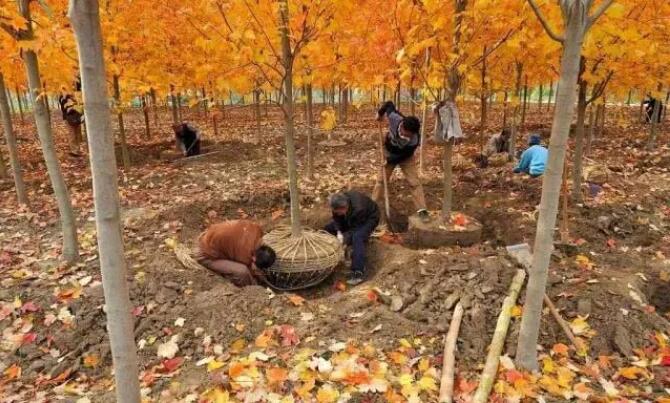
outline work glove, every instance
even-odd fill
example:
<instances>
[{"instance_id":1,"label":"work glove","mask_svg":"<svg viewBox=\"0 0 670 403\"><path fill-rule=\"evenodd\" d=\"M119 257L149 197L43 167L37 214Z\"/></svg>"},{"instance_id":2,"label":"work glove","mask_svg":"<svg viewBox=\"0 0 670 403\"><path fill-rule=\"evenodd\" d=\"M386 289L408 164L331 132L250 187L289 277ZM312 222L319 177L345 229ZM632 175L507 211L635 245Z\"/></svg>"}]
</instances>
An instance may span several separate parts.
<instances>
[{"instance_id":1,"label":"work glove","mask_svg":"<svg viewBox=\"0 0 670 403\"><path fill-rule=\"evenodd\" d=\"M342 232L338 231L337 233L337 237L338 241L342 244L344 244L344 234L343 236Z\"/></svg>"}]
</instances>

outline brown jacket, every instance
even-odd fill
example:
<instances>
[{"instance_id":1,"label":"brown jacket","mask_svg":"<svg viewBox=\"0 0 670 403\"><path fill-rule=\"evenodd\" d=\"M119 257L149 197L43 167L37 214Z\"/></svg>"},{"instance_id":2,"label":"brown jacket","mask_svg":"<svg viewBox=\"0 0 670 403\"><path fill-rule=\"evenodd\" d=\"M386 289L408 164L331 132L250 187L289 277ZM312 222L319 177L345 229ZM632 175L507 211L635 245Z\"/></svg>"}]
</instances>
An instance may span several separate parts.
<instances>
[{"instance_id":1,"label":"brown jacket","mask_svg":"<svg viewBox=\"0 0 670 403\"><path fill-rule=\"evenodd\" d=\"M245 265L250 267L256 249L261 246L263 233L262 228L254 222L249 220L231 220L210 226L207 230L200 235L198 243L199 247L200 257L211 260L231 260Z\"/></svg>"}]
</instances>

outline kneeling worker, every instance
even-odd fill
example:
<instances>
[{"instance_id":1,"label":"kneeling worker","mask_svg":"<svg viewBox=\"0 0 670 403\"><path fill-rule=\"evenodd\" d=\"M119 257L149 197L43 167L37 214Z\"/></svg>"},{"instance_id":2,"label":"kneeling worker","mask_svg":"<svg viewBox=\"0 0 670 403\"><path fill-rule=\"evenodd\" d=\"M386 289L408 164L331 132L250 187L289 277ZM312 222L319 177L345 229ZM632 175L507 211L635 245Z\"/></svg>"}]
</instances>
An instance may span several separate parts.
<instances>
[{"instance_id":1,"label":"kneeling worker","mask_svg":"<svg viewBox=\"0 0 670 403\"><path fill-rule=\"evenodd\" d=\"M548 150L540 144L541 140L540 135L534 134L529 137L529 148L522 153L518 166L514 169L514 173L524 173L528 174L532 177L539 177L544 173L548 157Z\"/></svg>"},{"instance_id":2,"label":"kneeling worker","mask_svg":"<svg viewBox=\"0 0 670 403\"><path fill-rule=\"evenodd\" d=\"M181 124L173 125L174 132L178 150L186 157L194 156L200 154L201 137L200 132L197 127L187 122Z\"/></svg>"},{"instance_id":3,"label":"kneeling worker","mask_svg":"<svg viewBox=\"0 0 670 403\"><path fill-rule=\"evenodd\" d=\"M333 221L325 227L326 231L337 236L341 243L352 247L352 261L350 277L346 282L350 285L357 285L364 282L366 257L366 244L381 219L378 206L371 198L357 191L349 191L335 194L330 199Z\"/></svg>"},{"instance_id":4,"label":"kneeling worker","mask_svg":"<svg viewBox=\"0 0 670 403\"><path fill-rule=\"evenodd\" d=\"M212 225L205 232L200 235L198 242L198 254L196 260L205 267L221 275L239 287L258 284L258 279L264 278L264 271L274 264L276 255L273 249L262 244L263 231L259 225L249 220L232 220Z\"/></svg>"}]
</instances>

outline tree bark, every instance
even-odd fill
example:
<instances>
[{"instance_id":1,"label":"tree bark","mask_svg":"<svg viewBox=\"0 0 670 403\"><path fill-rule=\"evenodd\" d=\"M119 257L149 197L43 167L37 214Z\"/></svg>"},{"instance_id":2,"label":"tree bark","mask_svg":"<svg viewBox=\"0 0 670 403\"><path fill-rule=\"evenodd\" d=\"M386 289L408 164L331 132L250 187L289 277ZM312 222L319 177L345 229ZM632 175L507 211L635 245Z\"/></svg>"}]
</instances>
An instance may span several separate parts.
<instances>
[{"instance_id":1,"label":"tree bark","mask_svg":"<svg viewBox=\"0 0 670 403\"><path fill-rule=\"evenodd\" d=\"M589 116L589 128L587 138L587 142L585 152L586 155L589 155L591 151L594 133L595 114L593 108L594 110L593 104L590 109Z\"/></svg>"},{"instance_id":2,"label":"tree bark","mask_svg":"<svg viewBox=\"0 0 670 403\"><path fill-rule=\"evenodd\" d=\"M661 104L660 99L656 99L652 113L652 120L650 126L650 131L648 141L646 147L647 150L652 150L656 147L657 129L658 121L660 114Z\"/></svg>"},{"instance_id":3,"label":"tree bark","mask_svg":"<svg viewBox=\"0 0 670 403\"><path fill-rule=\"evenodd\" d=\"M538 109L541 113L542 110L543 98L543 84L540 84L539 88L538 103Z\"/></svg>"},{"instance_id":4,"label":"tree bark","mask_svg":"<svg viewBox=\"0 0 670 403\"><path fill-rule=\"evenodd\" d=\"M179 122L183 122L184 121L183 114L182 101L181 103L182 97L182 96L181 92L177 92L177 110Z\"/></svg>"},{"instance_id":5,"label":"tree bark","mask_svg":"<svg viewBox=\"0 0 670 403\"><path fill-rule=\"evenodd\" d=\"M521 99L522 88L521 83L523 71L523 63L516 63L516 82L514 100L515 98L514 107L512 113L512 123L510 140L509 155L509 160L514 160L516 157L516 146L519 128L519 116Z\"/></svg>"},{"instance_id":6,"label":"tree bark","mask_svg":"<svg viewBox=\"0 0 670 403\"><path fill-rule=\"evenodd\" d=\"M8 103L11 116L15 116L16 114L14 106L12 101L11 94L7 88L5 90L5 96L8 100Z\"/></svg>"},{"instance_id":7,"label":"tree bark","mask_svg":"<svg viewBox=\"0 0 670 403\"><path fill-rule=\"evenodd\" d=\"M582 170L584 142L585 121L587 104L587 81L579 80L579 90L577 104L577 118L575 130L575 149L573 157L572 186L572 198L575 203L581 203L582 199L581 185L582 185ZM585 60L582 57L582 67L584 67Z\"/></svg>"},{"instance_id":8,"label":"tree bark","mask_svg":"<svg viewBox=\"0 0 670 403\"><path fill-rule=\"evenodd\" d=\"M13 129L11 117L6 95L4 77L0 72L0 118L1 118L9 155L10 165L11 165L17 199L19 204L28 205L28 198L24 181L23 176L18 149L17 142Z\"/></svg>"},{"instance_id":9,"label":"tree bark","mask_svg":"<svg viewBox=\"0 0 670 403\"><path fill-rule=\"evenodd\" d=\"M480 152L483 151L484 146L485 142L485 134L487 123L487 106L488 86L486 81L487 67L487 46L484 46L482 56L481 80L480 99Z\"/></svg>"},{"instance_id":10,"label":"tree bark","mask_svg":"<svg viewBox=\"0 0 670 403\"><path fill-rule=\"evenodd\" d=\"M586 9L581 1L565 2L565 37L563 44L560 79L550 141L548 164L543 177L542 196L534 246L533 263L529 279L517 348L517 364L523 369L538 370L536 345L538 341L543 302L553 242L568 137L573 116L582 45L590 18Z\"/></svg>"},{"instance_id":11,"label":"tree bark","mask_svg":"<svg viewBox=\"0 0 670 403\"><path fill-rule=\"evenodd\" d=\"M68 189L63 176L56 152L48 114L44 100L37 97L41 93L43 88L41 84L38 59L36 53L30 49L25 49L22 55L26 70L30 91L30 99L33 105L34 117L43 155L58 207L63 237L62 255L65 261L71 264L79 258L76 223ZM32 21L29 6L29 0L19 0L19 10L26 21ZM31 22L26 29L20 33L21 40L34 40L34 35Z\"/></svg>"},{"instance_id":12,"label":"tree bark","mask_svg":"<svg viewBox=\"0 0 670 403\"><path fill-rule=\"evenodd\" d=\"M279 4L280 22L280 29L282 52L282 62L284 69L284 92L283 103L286 122L285 132L286 140L287 163L288 167L290 202L292 237L298 237L301 233L300 210L300 202L295 151L294 138L293 70L293 61L294 55L292 54L289 35L289 19L288 0L280 0Z\"/></svg>"},{"instance_id":13,"label":"tree bark","mask_svg":"<svg viewBox=\"0 0 670 403\"><path fill-rule=\"evenodd\" d=\"M305 88L306 94L307 116L306 117L308 129L307 146L307 178L312 179L314 175L314 153L313 146L314 148L313 139L314 130L313 103L313 90L311 84L307 84Z\"/></svg>"},{"instance_id":14,"label":"tree bark","mask_svg":"<svg viewBox=\"0 0 670 403\"><path fill-rule=\"evenodd\" d=\"M509 94L508 91L504 91L503 109L503 113L502 124L503 128L507 127L508 111L508 98Z\"/></svg>"},{"instance_id":15,"label":"tree bark","mask_svg":"<svg viewBox=\"0 0 670 403\"><path fill-rule=\"evenodd\" d=\"M114 74L113 79L114 99L115 99L120 142L122 159L123 166L125 170L130 170L130 160L126 138L125 126L122 108L120 89L119 76Z\"/></svg>"},{"instance_id":16,"label":"tree bark","mask_svg":"<svg viewBox=\"0 0 670 403\"><path fill-rule=\"evenodd\" d=\"M150 91L151 100L153 116L154 120L154 126L158 128L158 120L159 122L158 115L158 106L156 92L154 88L151 88Z\"/></svg>"},{"instance_id":17,"label":"tree bark","mask_svg":"<svg viewBox=\"0 0 670 403\"><path fill-rule=\"evenodd\" d=\"M525 79L525 83L523 89L523 103L521 121L521 127L522 131L525 130L527 112L528 96L529 96L528 91L528 76L526 75Z\"/></svg>"},{"instance_id":18,"label":"tree bark","mask_svg":"<svg viewBox=\"0 0 670 403\"><path fill-rule=\"evenodd\" d=\"M148 94L143 94L145 95L141 95L142 109L144 118L145 126L145 139L148 140L151 138L150 121L149 115Z\"/></svg>"},{"instance_id":19,"label":"tree bark","mask_svg":"<svg viewBox=\"0 0 670 403\"><path fill-rule=\"evenodd\" d=\"M22 101L22 95L17 85L16 90L16 96L20 115L21 123L25 122L23 102Z\"/></svg>"},{"instance_id":20,"label":"tree bark","mask_svg":"<svg viewBox=\"0 0 670 403\"><path fill-rule=\"evenodd\" d=\"M547 111L549 110L552 104L552 100L554 93L554 85L553 80L550 84L549 91L549 96L548 101L546 107Z\"/></svg>"},{"instance_id":21,"label":"tree bark","mask_svg":"<svg viewBox=\"0 0 670 403\"><path fill-rule=\"evenodd\" d=\"M98 0L71 0L69 13L72 21L78 48L86 116L89 129L89 145L98 245L107 319L107 326L112 354L114 372L116 383L116 397L118 402L127 403L139 403L141 399L140 393L138 364L131 312L132 308L126 279L127 273L122 235L119 200L117 170L113 146L113 131L110 118L101 32L98 7Z\"/></svg>"},{"instance_id":22,"label":"tree bark","mask_svg":"<svg viewBox=\"0 0 670 403\"><path fill-rule=\"evenodd\" d=\"M179 115L178 110L177 101L174 90L175 90L174 85L170 84L170 95L172 107L172 111L173 123L175 125L179 124Z\"/></svg>"},{"instance_id":23,"label":"tree bark","mask_svg":"<svg viewBox=\"0 0 670 403\"><path fill-rule=\"evenodd\" d=\"M255 140L255 144L260 144L262 138L261 117L260 93L260 89L256 88L253 92L254 104L254 111L256 127Z\"/></svg>"},{"instance_id":24,"label":"tree bark","mask_svg":"<svg viewBox=\"0 0 670 403\"><path fill-rule=\"evenodd\" d=\"M209 109L207 95L205 87L202 87L201 91L202 97L202 105L205 118L206 119L208 119Z\"/></svg>"}]
</instances>

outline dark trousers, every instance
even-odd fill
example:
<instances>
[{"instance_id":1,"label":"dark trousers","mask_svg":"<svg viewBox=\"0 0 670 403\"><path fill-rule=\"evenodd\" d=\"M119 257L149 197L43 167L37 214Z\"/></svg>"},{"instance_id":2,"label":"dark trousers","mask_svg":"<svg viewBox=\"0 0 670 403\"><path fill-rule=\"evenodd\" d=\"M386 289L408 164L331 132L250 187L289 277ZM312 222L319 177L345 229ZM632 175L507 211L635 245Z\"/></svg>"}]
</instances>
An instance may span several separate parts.
<instances>
[{"instance_id":1,"label":"dark trousers","mask_svg":"<svg viewBox=\"0 0 670 403\"><path fill-rule=\"evenodd\" d=\"M345 245L352 247L352 263L351 268L353 272L364 273L365 269L366 255L366 249L367 243L371 235L379 223L379 219L366 223L359 227L347 231L343 231ZM326 231L334 235L337 235L337 228L334 221L332 222L325 227Z\"/></svg>"}]
</instances>

